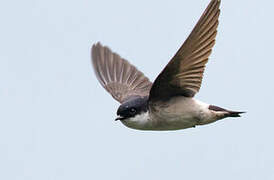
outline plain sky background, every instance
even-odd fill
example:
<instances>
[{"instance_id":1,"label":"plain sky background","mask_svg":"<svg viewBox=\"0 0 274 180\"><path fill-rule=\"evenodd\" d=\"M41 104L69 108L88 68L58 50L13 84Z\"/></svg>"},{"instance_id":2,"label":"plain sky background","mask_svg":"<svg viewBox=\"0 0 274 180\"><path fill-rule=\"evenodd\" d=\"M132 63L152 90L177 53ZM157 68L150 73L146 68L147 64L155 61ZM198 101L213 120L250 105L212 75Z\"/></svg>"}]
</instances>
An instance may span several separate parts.
<instances>
[{"instance_id":1,"label":"plain sky background","mask_svg":"<svg viewBox=\"0 0 274 180\"><path fill-rule=\"evenodd\" d=\"M129 129L114 120L119 104L101 87L94 74L90 61L90 49L93 43L100 41L135 65L153 81L184 41L208 4L209 0L132 1L80 0L31 0L21 1L12 0L0 2L0 170L0 180L96 180L100 179L123 180L133 180L148 179L167 180L197 179L224 180L238 179L255 180L259 179L274 180L274 145L273 137L274 122L273 115L274 100L273 96L274 88L273 34L274 2L269 0L261 0L238 1L222 0L221 13L216 44L206 69L202 87L196 98L206 102L230 109L248 111L242 118L228 119L204 126L172 132L162 132L140 131Z\"/></svg>"}]
</instances>

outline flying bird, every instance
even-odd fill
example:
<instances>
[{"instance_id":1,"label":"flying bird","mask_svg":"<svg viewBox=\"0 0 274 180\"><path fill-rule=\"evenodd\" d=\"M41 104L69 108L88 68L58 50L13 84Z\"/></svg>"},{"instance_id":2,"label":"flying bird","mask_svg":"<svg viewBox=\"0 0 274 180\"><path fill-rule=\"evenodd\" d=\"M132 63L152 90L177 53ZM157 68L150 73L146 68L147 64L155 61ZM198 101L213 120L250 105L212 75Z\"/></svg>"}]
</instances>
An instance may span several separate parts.
<instances>
[{"instance_id":1,"label":"flying bird","mask_svg":"<svg viewBox=\"0 0 274 180\"><path fill-rule=\"evenodd\" d=\"M117 111L117 116L116 120L120 120L127 127L140 130L177 130L208 124L227 117L240 117L240 114L245 112L232 111L202 102L194 98L195 94L200 90L205 66L212 51L217 33L218 21L220 10L220 0L212 0L202 15L189 36L174 56L158 76L153 83L141 72L137 68L105 46L102 46L99 42L93 45L91 52L92 63L96 76L100 83L115 99L121 103Z\"/></svg>"}]
</instances>

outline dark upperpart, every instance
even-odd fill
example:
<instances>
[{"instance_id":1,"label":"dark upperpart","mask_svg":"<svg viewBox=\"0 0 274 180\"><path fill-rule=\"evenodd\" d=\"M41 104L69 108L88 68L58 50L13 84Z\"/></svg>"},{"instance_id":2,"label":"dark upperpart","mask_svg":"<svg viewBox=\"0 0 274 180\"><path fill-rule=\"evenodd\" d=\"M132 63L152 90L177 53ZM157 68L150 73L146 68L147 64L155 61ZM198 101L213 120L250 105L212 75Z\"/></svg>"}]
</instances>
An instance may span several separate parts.
<instances>
[{"instance_id":1,"label":"dark upperpart","mask_svg":"<svg viewBox=\"0 0 274 180\"><path fill-rule=\"evenodd\" d=\"M130 98L127 101L120 105L117 111L117 115L120 116L115 120L123 120L128 118L133 117L137 115L148 111L148 96L143 97L139 96L134 96Z\"/></svg>"}]
</instances>

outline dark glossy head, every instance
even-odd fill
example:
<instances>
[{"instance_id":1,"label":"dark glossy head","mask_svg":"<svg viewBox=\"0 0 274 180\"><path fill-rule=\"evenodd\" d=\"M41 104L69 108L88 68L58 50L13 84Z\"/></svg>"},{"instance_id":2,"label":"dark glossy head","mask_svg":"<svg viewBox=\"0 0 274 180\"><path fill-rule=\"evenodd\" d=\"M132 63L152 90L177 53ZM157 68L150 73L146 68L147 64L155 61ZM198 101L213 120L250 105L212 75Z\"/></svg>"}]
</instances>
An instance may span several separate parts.
<instances>
[{"instance_id":1,"label":"dark glossy head","mask_svg":"<svg viewBox=\"0 0 274 180\"><path fill-rule=\"evenodd\" d=\"M117 120L124 120L135 116L142 113L146 112L148 109L148 97L146 97L134 96L122 104L120 106L117 111L118 118L114 119Z\"/></svg>"}]
</instances>

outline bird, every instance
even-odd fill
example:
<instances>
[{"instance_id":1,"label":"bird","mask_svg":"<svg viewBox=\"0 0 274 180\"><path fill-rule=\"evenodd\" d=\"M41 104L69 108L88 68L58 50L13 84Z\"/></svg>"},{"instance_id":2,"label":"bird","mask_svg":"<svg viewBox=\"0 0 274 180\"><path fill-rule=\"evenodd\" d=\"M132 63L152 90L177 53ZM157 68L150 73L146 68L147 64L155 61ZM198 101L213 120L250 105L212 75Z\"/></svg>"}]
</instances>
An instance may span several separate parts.
<instances>
[{"instance_id":1,"label":"bird","mask_svg":"<svg viewBox=\"0 0 274 180\"><path fill-rule=\"evenodd\" d=\"M91 59L93 68L96 76L100 83L120 104L115 121L120 120L126 127L139 130L162 131L168 131L185 129L207 124L229 117L241 117L242 111L232 111L213 105L205 103L194 98L195 95L200 89L206 64L212 51L217 33L217 28L219 23L220 7L221 0L211 0L207 7L188 37L173 57L157 77L153 83L140 71L126 60L106 46L103 46L99 41L91 47Z\"/></svg>"}]
</instances>

